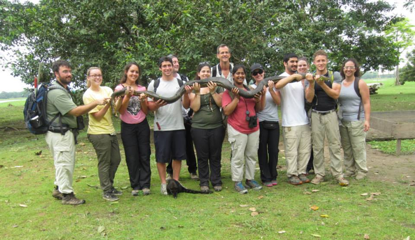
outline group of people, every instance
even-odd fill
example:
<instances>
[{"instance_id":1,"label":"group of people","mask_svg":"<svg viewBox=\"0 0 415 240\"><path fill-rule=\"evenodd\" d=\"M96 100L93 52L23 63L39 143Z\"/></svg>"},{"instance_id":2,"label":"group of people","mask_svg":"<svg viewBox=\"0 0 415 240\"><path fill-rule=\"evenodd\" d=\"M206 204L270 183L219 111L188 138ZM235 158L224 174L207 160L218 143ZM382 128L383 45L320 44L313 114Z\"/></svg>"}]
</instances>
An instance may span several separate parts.
<instances>
[{"instance_id":1,"label":"group of people","mask_svg":"<svg viewBox=\"0 0 415 240\"><path fill-rule=\"evenodd\" d=\"M271 187L277 185L280 126L277 107L281 105L282 125L288 182L294 185L309 183L318 184L324 180L324 143L326 135L329 143L331 172L341 186L350 184L346 178L353 176L362 180L367 174L365 143L365 132L369 131L370 109L369 89L364 81L359 81L360 71L358 63L353 59L345 60L340 73L327 71L328 55L320 49L313 56L316 74L309 73L309 64L306 58L299 58L293 53L287 54L283 60L285 71L278 82L270 81L252 98L244 98L239 91L255 89L265 77L265 68L256 62L247 70L244 66L230 63L231 49L222 43L217 49L219 64L212 66L205 61L198 65L196 79L202 80L211 77L222 77L227 79L235 86L230 90L219 87L214 81L202 86L197 83L185 86L186 91L179 100L168 104L161 99L155 100L143 94L133 94L137 91L152 91L166 98L174 96L188 78L178 73L179 65L177 57L172 55L160 58L158 64L162 77L150 82L147 88L138 84L141 70L137 63L126 64L120 83L114 91L125 89L125 95L117 98L114 111L120 113L121 125L121 137L127 164L133 196L150 194L151 179L150 156L150 128L146 116L150 110L154 113L154 132L155 156L161 185L160 192L167 196L166 180L169 176L179 182L182 160L186 160L192 179L199 179L201 191L210 192L210 183L215 191L222 191L221 168L222 145L226 130L231 149L231 174L235 190L243 195L248 189L261 190L262 186ZM76 116L89 113L88 138L97 153L99 178L104 200L116 201L122 192L114 188L114 178L121 159L119 146L112 121L110 99L113 90L102 85L102 70L96 66L87 70L87 89L83 97L85 105L77 106L73 103L68 87L71 80L71 66L67 61L59 60L52 66L57 83L65 91L51 91L48 95L48 105L47 112L50 119L57 114L63 115L61 126L56 125L46 134L46 140L54 157L56 186L52 195L64 204L76 205L86 203L73 194L72 181L75 159ZM261 185L255 179L255 168L259 161ZM311 180L307 177L312 159L315 177ZM246 85L249 74L255 81L250 86ZM341 145L344 151L344 173ZM306 105L311 105L310 114L306 109ZM67 126L65 132L60 131L63 125ZM193 142L196 151L197 163L194 155ZM171 170L165 167L171 162Z\"/></svg>"}]
</instances>

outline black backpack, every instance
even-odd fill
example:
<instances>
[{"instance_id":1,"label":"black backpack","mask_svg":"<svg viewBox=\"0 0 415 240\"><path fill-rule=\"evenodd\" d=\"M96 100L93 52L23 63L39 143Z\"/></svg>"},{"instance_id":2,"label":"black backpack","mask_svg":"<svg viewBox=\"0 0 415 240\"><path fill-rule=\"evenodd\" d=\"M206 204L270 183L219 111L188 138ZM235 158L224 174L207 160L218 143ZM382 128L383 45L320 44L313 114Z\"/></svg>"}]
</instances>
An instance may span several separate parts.
<instances>
[{"instance_id":1,"label":"black backpack","mask_svg":"<svg viewBox=\"0 0 415 240\"><path fill-rule=\"evenodd\" d=\"M37 91L36 89L30 94L26 100L23 112L24 116L24 119L26 126L30 132L36 135L39 134L43 134L47 133L50 124L58 117L62 117L60 113L58 114L49 122L47 118L47 114L46 110L47 106L47 95L49 91L56 89L62 89L58 86L42 83Z\"/></svg>"}]
</instances>

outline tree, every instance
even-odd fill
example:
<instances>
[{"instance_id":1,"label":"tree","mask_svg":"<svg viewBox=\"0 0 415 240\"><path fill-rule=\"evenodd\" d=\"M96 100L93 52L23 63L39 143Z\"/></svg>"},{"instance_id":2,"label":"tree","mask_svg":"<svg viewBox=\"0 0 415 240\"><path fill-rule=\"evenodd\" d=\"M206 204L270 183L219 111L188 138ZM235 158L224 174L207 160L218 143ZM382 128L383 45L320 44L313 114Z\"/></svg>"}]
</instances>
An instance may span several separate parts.
<instances>
[{"instance_id":1,"label":"tree","mask_svg":"<svg viewBox=\"0 0 415 240\"><path fill-rule=\"evenodd\" d=\"M400 81L402 85L407 81L415 81L415 49L411 51L413 52L408 53L407 57L408 61L406 65L401 71L401 77Z\"/></svg>"},{"instance_id":2,"label":"tree","mask_svg":"<svg viewBox=\"0 0 415 240\"><path fill-rule=\"evenodd\" d=\"M387 36L393 41L394 41L394 47L398 52L397 58L396 71L396 76L395 85L400 85L399 76L399 68L400 56L409 46L413 45L413 44L415 37L415 30L411 29L415 27L415 26L411 25L409 21L410 20L406 18L402 20L391 25L386 31Z\"/></svg>"},{"instance_id":3,"label":"tree","mask_svg":"<svg viewBox=\"0 0 415 240\"><path fill-rule=\"evenodd\" d=\"M387 26L396 21L396 17L387 15L394 7L383 1L353 0L293 0L287 1L265 0L261 1L251 0L243 1L235 0L225 1L203 0L196 1L188 0L155 1L145 0L120 0L108 1L92 0L84 1L62 0L41 0L39 4L24 3L23 4L1 0L0 43L3 51L26 45L28 52L16 51L17 59L9 63L15 75L19 75L28 83L32 83L39 62L45 63L45 71L53 78L49 69L52 62L58 58L69 59L73 66L74 82L77 87L84 87L86 69L91 66L100 66L103 70L105 84L112 87L119 81L124 64L133 60L141 65L143 84L159 75L157 60L160 56L172 53L178 55L181 61L181 72L186 72L192 79L198 62L205 61L216 63L216 47L223 42L231 47L234 62L241 62L247 65L257 62L267 65L267 73L283 72L282 59L285 53L291 52L310 57L317 49L324 49L328 52L332 69L337 70L346 58L355 57L362 64L364 71L377 70L381 64L386 70L396 66L396 51L391 40L381 35Z\"/></svg>"}]
</instances>

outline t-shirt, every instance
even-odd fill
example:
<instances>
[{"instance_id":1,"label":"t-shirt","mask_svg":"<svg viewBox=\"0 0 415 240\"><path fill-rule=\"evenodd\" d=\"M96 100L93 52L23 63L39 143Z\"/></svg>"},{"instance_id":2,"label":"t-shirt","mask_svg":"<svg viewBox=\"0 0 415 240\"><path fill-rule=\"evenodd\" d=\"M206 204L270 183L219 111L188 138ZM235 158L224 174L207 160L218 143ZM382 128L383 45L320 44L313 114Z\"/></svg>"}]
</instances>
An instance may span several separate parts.
<instances>
[{"instance_id":1,"label":"t-shirt","mask_svg":"<svg viewBox=\"0 0 415 240\"><path fill-rule=\"evenodd\" d=\"M192 121L192 128L207 129L212 129L217 128L223 125L222 118L222 114L220 110L210 93L200 95L200 109L194 113ZM217 86L216 91L218 93L223 92L223 89Z\"/></svg>"},{"instance_id":2,"label":"t-shirt","mask_svg":"<svg viewBox=\"0 0 415 240\"><path fill-rule=\"evenodd\" d=\"M141 103L139 99L139 96L131 96L126 110L123 114L120 114L120 119L125 123L131 124L135 124L140 123L145 119L146 115L145 113L141 111ZM137 85L137 87L136 91L146 91L146 88L140 85ZM124 86L120 84L115 88L115 92L122 90Z\"/></svg>"},{"instance_id":3,"label":"t-shirt","mask_svg":"<svg viewBox=\"0 0 415 240\"><path fill-rule=\"evenodd\" d=\"M305 111L305 89L301 81L293 81L284 86L283 88L279 89L281 97L282 127L289 127L300 126L308 124L309 122L307 115ZM290 75L284 71L280 76L288 77Z\"/></svg>"},{"instance_id":4,"label":"t-shirt","mask_svg":"<svg viewBox=\"0 0 415 240\"><path fill-rule=\"evenodd\" d=\"M47 97L47 117L50 122L58 113L62 113L62 124L68 124L70 128L77 128L77 124L76 117L67 113L78 106L74 103L70 94L67 90L57 83L53 83L53 85L61 87L61 89L55 89L48 92ZM59 121L59 116L52 124L52 126L60 126Z\"/></svg>"},{"instance_id":5,"label":"t-shirt","mask_svg":"<svg viewBox=\"0 0 415 240\"><path fill-rule=\"evenodd\" d=\"M115 134L115 130L113 125L111 112L111 108L108 109L102 119L99 121L95 118L94 118L92 114L98 112L106 106L104 105L97 105L94 109L90 110L88 114L89 118L89 123L87 133L90 134ZM111 88L105 86L101 86L98 92L94 91L90 88L87 89L83 96L83 100L84 104L88 104L96 100L105 98L109 98L113 92Z\"/></svg>"},{"instance_id":6,"label":"t-shirt","mask_svg":"<svg viewBox=\"0 0 415 240\"><path fill-rule=\"evenodd\" d=\"M265 105L263 110L262 111L257 113L258 118L259 122L266 121L272 121L277 122L279 121L278 114L278 106L274 101L271 94L267 89L265 97L266 97L265 101ZM249 85L254 89L258 88L256 84L251 84L253 85ZM274 88L275 91L279 91L277 90Z\"/></svg>"},{"instance_id":7,"label":"t-shirt","mask_svg":"<svg viewBox=\"0 0 415 240\"><path fill-rule=\"evenodd\" d=\"M337 101L334 99L328 96L326 92L323 90L321 86L316 83L315 84L315 96L317 97L317 101L315 106L313 108L314 110L321 111L328 111L336 109L337 105ZM334 80L333 83L336 83L341 84L341 76L339 72L333 72L333 76ZM329 80L325 81L326 85L330 88L332 88L332 83L330 78ZM328 72L323 76L329 77L329 72ZM306 86L308 86L308 81L306 81Z\"/></svg>"},{"instance_id":8,"label":"t-shirt","mask_svg":"<svg viewBox=\"0 0 415 240\"><path fill-rule=\"evenodd\" d=\"M256 103L254 98L246 98L240 97L238 104L233 113L228 116L227 122L236 130L241 133L245 134L249 134L254 132L259 129L258 119L257 122L257 126L253 128L249 128L248 124L246 111L249 110L249 116L255 116L256 114L255 107ZM230 95L228 90L225 90L222 97L222 106L223 108L231 103L232 99Z\"/></svg>"},{"instance_id":9,"label":"t-shirt","mask_svg":"<svg viewBox=\"0 0 415 240\"><path fill-rule=\"evenodd\" d=\"M168 104L157 109L154 113L154 131L165 131L184 130L184 123L182 113L182 103L181 98L175 102ZM178 91L180 87L177 80L173 78L173 80L168 81L161 78L160 83L157 89L156 93L161 96L166 97L171 97L175 95ZM154 91L154 81L151 81L148 87L148 91ZM148 97L148 101L152 101L154 100Z\"/></svg>"}]
</instances>

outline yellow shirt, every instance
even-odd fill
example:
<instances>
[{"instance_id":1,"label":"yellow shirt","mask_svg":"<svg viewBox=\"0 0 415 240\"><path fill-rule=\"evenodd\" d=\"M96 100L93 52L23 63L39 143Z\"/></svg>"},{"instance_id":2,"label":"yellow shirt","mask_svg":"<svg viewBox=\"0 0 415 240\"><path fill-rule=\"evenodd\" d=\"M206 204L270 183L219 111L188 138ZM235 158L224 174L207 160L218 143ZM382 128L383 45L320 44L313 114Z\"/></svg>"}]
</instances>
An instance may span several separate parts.
<instances>
[{"instance_id":1,"label":"yellow shirt","mask_svg":"<svg viewBox=\"0 0 415 240\"><path fill-rule=\"evenodd\" d=\"M99 105L87 113L89 117L88 134L115 134L115 130L113 126L111 111L111 108L109 108L101 120L99 121L94 118L92 114L97 112L106 106L104 105ZM111 88L103 86L105 87L100 87L100 90L98 92L91 90L89 87L84 94L83 97L84 104L88 104L96 100L108 97L110 97L113 92Z\"/></svg>"}]
</instances>

